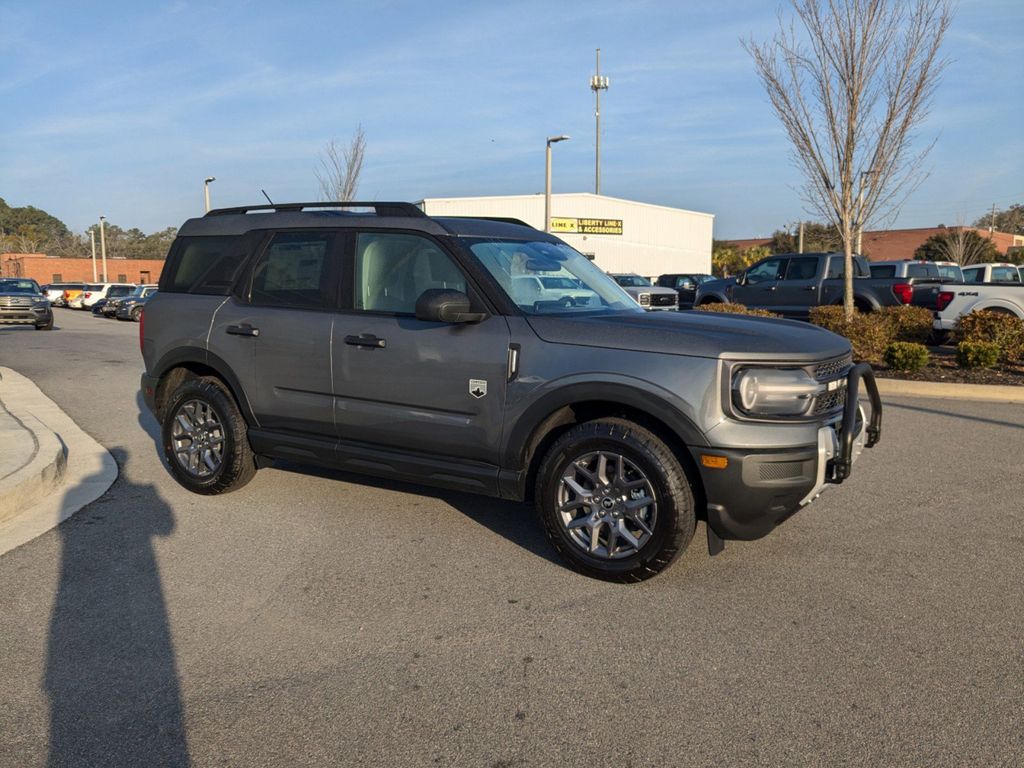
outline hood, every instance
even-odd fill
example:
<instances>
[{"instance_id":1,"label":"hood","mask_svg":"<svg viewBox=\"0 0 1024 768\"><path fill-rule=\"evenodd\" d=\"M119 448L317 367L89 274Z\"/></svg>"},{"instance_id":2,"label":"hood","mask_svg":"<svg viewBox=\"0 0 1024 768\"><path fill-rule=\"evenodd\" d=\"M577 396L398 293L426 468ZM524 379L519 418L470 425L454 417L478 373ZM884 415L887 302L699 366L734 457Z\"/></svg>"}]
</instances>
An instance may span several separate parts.
<instances>
[{"instance_id":1,"label":"hood","mask_svg":"<svg viewBox=\"0 0 1024 768\"><path fill-rule=\"evenodd\" d=\"M724 292L725 287L734 286L737 282L737 277L731 277L729 278L717 278L701 283L698 287L698 292L703 291L707 291Z\"/></svg>"},{"instance_id":2,"label":"hood","mask_svg":"<svg viewBox=\"0 0 1024 768\"><path fill-rule=\"evenodd\" d=\"M647 293L656 294L675 294L678 292L674 289L661 286L619 286L628 293L633 294Z\"/></svg>"},{"instance_id":3,"label":"hood","mask_svg":"<svg viewBox=\"0 0 1024 768\"><path fill-rule=\"evenodd\" d=\"M694 311L674 313L664 312L619 313L586 317L530 316L526 319L539 337L547 342L646 352L652 352L713 358L807 362L829 359L849 353L851 347L846 339L816 326L797 321Z\"/></svg>"}]
</instances>

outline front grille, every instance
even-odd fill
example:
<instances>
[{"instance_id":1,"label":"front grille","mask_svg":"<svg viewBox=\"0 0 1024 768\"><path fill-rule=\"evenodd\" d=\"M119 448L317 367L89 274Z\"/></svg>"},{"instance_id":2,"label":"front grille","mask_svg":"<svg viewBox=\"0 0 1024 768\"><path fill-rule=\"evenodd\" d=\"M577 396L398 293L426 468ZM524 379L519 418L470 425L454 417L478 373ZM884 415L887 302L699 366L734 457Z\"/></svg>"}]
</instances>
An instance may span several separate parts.
<instances>
[{"instance_id":1,"label":"front grille","mask_svg":"<svg viewBox=\"0 0 1024 768\"><path fill-rule=\"evenodd\" d=\"M822 363L815 368L815 378L820 381L835 378L837 375L845 373L852 365L852 355L847 355L843 357L838 358Z\"/></svg>"},{"instance_id":2,"label":"front grille","mask_svg":"<svg viewBox=\"0 0 1024 768\"><path fill-rule=\"evenodd\" d=\"M34 299L30 297L16 297L8 296L6 297L0 297L0 308L24 308L31 307L34 303Z\"/></svg>"},{"instance_id":3,"label":"front grille","mask_svg":"<svg viewBox=\"0 0 1024 768\"><path fill-rule=\"evenodd\" d=\"M651 294L651 306L675 306L678 302L678 294Z\"/></svg>"},{"instance_id":4,"label":"front grille","mask_svg":"<svg viewBox=\"0 0 1024 768\"><path fill-rule=\"evenodd\" d=\"M788 462L767 462L760 465L759 470L760 479L766 481L783 480L801 476L803 473L803 462L799 461L790 461Z\"/></svg>"},{"instance_id":5,"label":"front grille","mask_svg":"<svg viewBox=\"0 0 1024 768\"><path fill-rule=\"evenodd\" d=\"M813 413L816 415L824 414L844 407L846 402L846 387L844 382L842 387L833 391L824 393L816 399Z\"/></svg>"}]
</instances>

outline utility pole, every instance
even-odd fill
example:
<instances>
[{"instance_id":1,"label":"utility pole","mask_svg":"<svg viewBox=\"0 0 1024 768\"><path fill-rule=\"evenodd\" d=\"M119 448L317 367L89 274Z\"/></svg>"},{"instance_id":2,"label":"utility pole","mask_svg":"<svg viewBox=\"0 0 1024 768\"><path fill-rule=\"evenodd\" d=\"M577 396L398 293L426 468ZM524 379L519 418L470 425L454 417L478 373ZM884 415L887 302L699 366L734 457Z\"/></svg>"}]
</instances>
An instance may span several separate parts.
<instances>
[{"instance_id":1,"label":"utility pole","mask_svg":"<svg viewBox=\"0 0 1024 768\"><path fill-rule=\"evenodd\" d=\"M97 275L96 252L95 230L90 227L89 232L91 239L91 254L92 264L93 282L96 282L98 278Z\"/></svg>"},{"instance_id":2,"label":"utility pole","mask_svg":"<svg viewBox=\"0 0 1024 768\"><path fill-rule=\"evenodd\" d=\"M802 254L804 251L804 231L805 225L803 221L800 221L799 224L798 247L798 253Z\"/></svg>"},{"instance_id":3,"label":"utility pole","mask_svg":"<svg viewBox=\"0 0 1024 768\"><path fill-rule=\"evenodd\" d=\"M600 165L600 94L601 90L607 90L609 85L609 78L605 76L600 76L600 47L596 51L596 72L592 77L590 83L590 88L594 91L596 100L595 105L596 134L595 149L595 194L600 195L600 180L601 176Z\"/></svg>"},{"instance_id":4,"label":"utility pole","mask_svg":"<svg viewBox=\"0 0 1024 768\"><path fill-rule=\"evenodd\" d=\"M100 226L101 251L102 265L103 282L107 282L106 248L105 239L105 216L100 216L99 222Z\"/></svg>"},{"instance_id":5,"label":"utility pole","mask_svg":"<svg viewBox=\"0 0 1024 768\"><path fill-rule=\"evenodd\" d=\"M990 240L994 239L995 224L996 210L996 205L993 203L989 230L990 236Z\"/></svg>"}]
</instances>

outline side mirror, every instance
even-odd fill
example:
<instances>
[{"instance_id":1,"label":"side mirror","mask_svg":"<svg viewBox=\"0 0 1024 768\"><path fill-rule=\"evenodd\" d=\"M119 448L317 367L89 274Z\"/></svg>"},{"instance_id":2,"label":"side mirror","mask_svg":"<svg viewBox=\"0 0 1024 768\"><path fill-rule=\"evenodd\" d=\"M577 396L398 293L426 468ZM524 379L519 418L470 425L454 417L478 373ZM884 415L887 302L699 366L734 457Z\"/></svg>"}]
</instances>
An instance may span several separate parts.
<instances>
[{"instance_id":1,"label":"side mirror","mask_svg":"<svg viewBox=\"0 0 1024 768\"><path fill-rule=\"evenodd\" d=\"M425 321L451 323L469 323L480 322L486 318L486 313L472 313L470 299L466 294L459 291L447 289L428 289L421 294L415 305L415 315L417 319Z\"/></svg>"},{"instance_id":2,"label":"side mirror","mask_svg":"<svg viewBox=\"0 0 1024 768\"><path fill-rule=\"evenodd\" d=\"M742 271L736 278L736 284L743 286L747 285L748 280L746 271Z\"/></svg>"}]
</instances>

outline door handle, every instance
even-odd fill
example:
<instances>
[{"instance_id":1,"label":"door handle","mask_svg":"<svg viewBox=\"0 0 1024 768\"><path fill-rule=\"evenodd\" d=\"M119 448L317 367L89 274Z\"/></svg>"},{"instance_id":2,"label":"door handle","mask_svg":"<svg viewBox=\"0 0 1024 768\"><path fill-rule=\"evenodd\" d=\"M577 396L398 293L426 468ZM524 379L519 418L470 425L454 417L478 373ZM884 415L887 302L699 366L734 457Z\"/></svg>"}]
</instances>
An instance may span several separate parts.
<instances>
[{"instance_id":1,"label":"door handle","mask_svg":"<svg viewBox=\"0 0 1024 768\"><path fill-rule=\"evenodd\" d=\"M774 285L770 285L772 286L767 286L765 290L772 292L776 291L777 287Z\"/></svg>"},{"instance_id":2,"label":"door handle","mask_svg":"<svg viewBox=\"0 0 1024 768\"><path fill-rule=\"evenodd\" d=\"M260 332L259 329L247 324L242 324L240 325L230 325L226 327L226 334L253 337L258 337Z\"/></svg>"},{"instance_id":3,"label":"door handle","mask_svg":"<svg viewBox=\"0 0 1024 768\"><path fill-rule=\"evenodd\" d=\"M347 345L374 348L386 348L386 340L371 334L363 334L361 335L349 335L345 336L344 340Z\"/></svg>"},{"instance_id":4,"label":"door handle","mask_svg":"<svg viewBox=\"0 0 1024 768\"><path fill-rule=\"evenodd\" d=\"M814 285L809 285L811 286L805 286L804 290L807 291L815 291L818 287Z\"/></svg>"}]
</instances>

